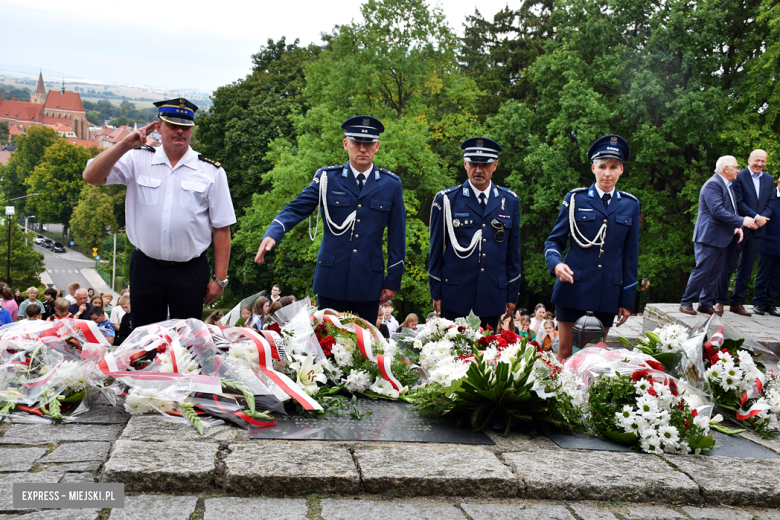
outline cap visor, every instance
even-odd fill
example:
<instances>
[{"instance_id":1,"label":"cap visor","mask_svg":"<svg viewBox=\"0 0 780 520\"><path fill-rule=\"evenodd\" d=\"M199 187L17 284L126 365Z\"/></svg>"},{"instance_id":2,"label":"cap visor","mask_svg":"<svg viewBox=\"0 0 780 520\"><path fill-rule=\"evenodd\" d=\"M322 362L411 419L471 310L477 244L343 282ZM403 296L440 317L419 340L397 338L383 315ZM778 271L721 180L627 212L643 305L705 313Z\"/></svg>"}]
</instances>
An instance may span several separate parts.
<instances>
[{"instance_id":1,"label":"cap visor","mask_svg":"<svg viewBox=\"0 0 780 520\"><path fill-rule=\"evenodd\" d=\"M489 164L494 162L498 159L489 158L491 159L483 158L465 158L466 161L471 163L482 164Z\"/></svg>"},{"instance_id":2,"label":"cap visor","mask_svg":"<svg viewBox=\"0 0 780 520\"><path fill-rule=\"evenodd\" d=\"M359 137L347 136L347 139L349 139L353 141L367 143L374 143L379 141L379 138L375 137L368 136L366 137Z\"/></svg>"},{"instance_id":3,"label":"cap visor","mask_svg":"<svg viewBox=\"0 0 780 520\"><path fill-rule=\"evenodd\" d=\"M183 126L194 126L194 121L190 119L186 119L173 117L166 115L158 115L160 119L172 124Z\"/></svg>"},{"instance_id":4,"label":"cap visor","mask_svg":"<svg viewBox=\"0 0 780 520\"><path fill-rule=\"evenodd\" d=\"M606 152L597 155L592 158L592 161L598 159L608 159L612 158L617 159L623 162L625 162L624 158L621 155L613 153Z\"/></svg>"}]
</instances>

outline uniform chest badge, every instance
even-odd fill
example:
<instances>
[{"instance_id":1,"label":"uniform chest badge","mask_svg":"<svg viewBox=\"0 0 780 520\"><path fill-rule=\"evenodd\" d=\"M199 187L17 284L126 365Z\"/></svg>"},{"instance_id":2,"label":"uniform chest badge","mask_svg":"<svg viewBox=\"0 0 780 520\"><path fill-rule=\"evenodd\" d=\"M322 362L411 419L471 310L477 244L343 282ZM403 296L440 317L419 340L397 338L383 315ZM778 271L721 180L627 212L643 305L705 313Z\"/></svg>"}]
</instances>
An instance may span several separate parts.
<instances>
[{"instance_id":1,"label":"uniform chest badge","mask_svg":"<svg viewBox=\"0 0 780 520\"><path fill-rule=\"evenodd\" d=\"M454 219L453 222L453 227L459 227L461 224L460 220L458 219Z\"/></svg>"},{"instance_id":2,"label":"uniform chest badge","mask_svg":"<svg viewBox=\"0 0 780 520\"><path fill-rule=\"evenodd\" d=\"M469 197L469 189L467 188L463 188L463 196L468 197Z\"/></svg>"},{"instance_id":3,"label":"uniform chest badge","mask_svg":"<svg viewBox=\"0 0 780 520\"><path fill-rule=\"evenodd\" d=\"M501 210L503 211L505 208L505 198L502 198L501 205Z\"/></svg>"}]
</instances>

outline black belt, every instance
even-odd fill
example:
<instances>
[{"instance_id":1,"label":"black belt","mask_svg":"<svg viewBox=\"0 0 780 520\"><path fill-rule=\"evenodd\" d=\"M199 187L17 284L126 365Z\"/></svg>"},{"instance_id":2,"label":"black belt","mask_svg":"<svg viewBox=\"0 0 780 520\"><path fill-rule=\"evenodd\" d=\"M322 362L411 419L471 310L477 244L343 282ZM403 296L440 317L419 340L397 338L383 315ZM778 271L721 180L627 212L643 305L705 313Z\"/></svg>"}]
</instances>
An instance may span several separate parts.
<instances>
[{"instance_id":1,"label":"black belt","mask_svg":"<svg viewBox=\"0 0 780 520\"><path fill-rule=\"evenodd\" d=\"M182 262L170 261L159 260L151 257L142 252L140 249L135 249L135 252L139 253L143 258L151 262L164 267L170 267L183 266L191 263L199 259L205 255L206 251L202 252L199 256L187 261Z\"/></svg>"}]
</instances>

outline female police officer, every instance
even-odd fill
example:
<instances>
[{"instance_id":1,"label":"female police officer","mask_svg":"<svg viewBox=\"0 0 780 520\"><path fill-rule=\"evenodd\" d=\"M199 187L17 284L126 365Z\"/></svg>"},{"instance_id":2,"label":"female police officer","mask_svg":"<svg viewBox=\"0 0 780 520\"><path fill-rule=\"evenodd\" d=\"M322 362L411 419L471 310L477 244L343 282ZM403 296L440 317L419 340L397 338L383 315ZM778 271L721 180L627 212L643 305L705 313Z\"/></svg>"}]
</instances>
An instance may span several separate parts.
<instances>
[{"instance_id":1,"label":"female police officer","mask_svg":"<svg viewBox=\"0 0 780 520\"><path fill-rule=\"evenodd\" d=\"M577 188L567 194L554 227L545 244L545 257L549 269L557 278L551 299L556 306L560 344L557 358L562 361L572 353L572 330L574 322L588 311L592 311L607 329L612 326L616 313L620 316L617 327L624 323L631 314L635 298L638 272L639 219L640 207L638 200L632 195L615 189L630 152L627 142L618 135L607 135L595 141L587 152L597 181L588 188ZM571 243L565 259L562 254L570 235Z\"/></svg>"}]
</instances>

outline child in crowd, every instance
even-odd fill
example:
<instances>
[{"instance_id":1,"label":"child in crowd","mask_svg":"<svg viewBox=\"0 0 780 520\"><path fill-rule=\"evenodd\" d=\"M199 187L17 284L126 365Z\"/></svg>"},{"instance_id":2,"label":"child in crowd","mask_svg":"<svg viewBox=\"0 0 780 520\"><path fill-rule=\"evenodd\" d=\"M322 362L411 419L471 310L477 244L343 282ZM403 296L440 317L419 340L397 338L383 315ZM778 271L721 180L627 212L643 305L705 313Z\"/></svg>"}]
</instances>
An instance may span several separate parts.
<instances>
[{"instance_id":1,"label":"child in crowd","mask_svg":"<svg viewBox=\"0 0 780 520\"><path fill-rule=\"evenodd\" d=\"M118 301L118 306L121 306L124 313L122 316L120 326L115 338L114 345L116 346L120 345L132 332L134 328L132 321L130 299L129 294L124 294L124 292Z\"/></svg>"},{"instance_id":2,"label":"child in crowd","mask_svg":"<svg viewBox=\"0 0 780 520\"><path fill-rule=\"evenodd\" d=\"M515 327L512 315L508 314L503 316L500 320L496 329L495 334L500 334L503 330L514 332Z\"/></svg>"},{"instance_id":3,"label":"child in crowd","mask_svg":"<svg viewBox=\"0 0 780 520\"><path fill-rule=\"evenodd\" d=\"M417 330L418 322L419 324L419 319L417 315L413 313L410 313L399 327L400 328L404 328L412 330Z\"/></svg>"},{"instance_id":4,"label":"child in crowd","mask_svg":"<svg viewBox=\"0 0 780 520\"><path fill-rule=\"evenodd\" d=\"M106 318L104 309L102 307L95 305L90 309L89 314L91 318L98 326L98 327L110 344L114 344L115 341L116 331L112 323Z\"/></svg>"},{"instance_id":5,"label":"child in crowd","mask_svg":"<svg viewBox=\"0 0 780 520\"><path fill-rule=\"evenodd\" d=\"M429 313L426 318L426 323L428 323L432 321L433 319L438 317L438 316L435 311L433 311Z\"/></svg>"},{"instance_id":6,"label":"child in crowd","mask_svg":"<svg viewBox=\"0 0 780 520\"><path fill-rule=\"evenodd\" d=\"M553 320L545 320L542 325L542 330L539 335L537 341L542 347L543 350L548 351L552 350L555 353L557 353L559 340L558 339L558 333L555 329L555 325Z\"/></svg>"},{"instance_id":7,"label":"child in crowd","mask_svg":"<svg viewBox=\"0 0 780 520\"><path fill-rule=\"evenodd\" d=\"M530 330L534 332L538 338L542 330L542 323L545 319L546 309L544 304L540 303L535 306L534 315L531 319Z\"/></svg>"},{"instance_id":8,"label":"child in crowd","mask_svg":"<svg viewBox=\"0 0 780 520\"><path fill-rule=\"evenodd\" d=\"M100 294L95 294L95 295L91 297L89 301L90 305L95 306L101 307L102 309L103 302Z\"/></svg>"},{"instance_id":9,"label":"child in crowd","mask_svg":"<svg viewBox=\"0 0 780 520\"><path fill-rule=\"evenodd\" d=\"M122 291L122 292L118 300L117 305L113 307L110 316L110 320L116 329L118 330L121 324L122 317L124 316L125 312L123 309L123 302L129 303L129 291L126 289Z\"/></svg>"},{"instance_id":10,"label":"child in crowd","mask_svg":"<svg viewBox=\"0 0 780 520\"><path fill-rule=\"evenodd\" d=\"M41 307L36 303L28 305L25 309L25 314L28 320L32 321L41 320Z\"/></svg>"},{"instance_id":11,"label":"child in crowd","mask_svg":"<svg viewBox=\"0 0 780 520\"><path fill-rule=\"evenodd\" d=\"M73 316L68 311L70 304L68 300L64 298L58 298L54 304L55 310L55 314L50 317L47 321L55 321L66 318L70 318Z\"/></svg>"},{"instance_id":12,"label":"child in crowd","mask_svg":"<svg viewBox=\"0 0 780 520\"><path fill-rule=\"evenodd\" d=\"M265 297L260 295L255 302L253 308L253 313L255 318L252 324L252 327L259 331L263 329L271 322L270 313L271 302Z\"/></svg>"},{"instance_id":13,"label":"child in crowd","mask_svg":"<svg viewBox=\"0 0 780 520\"><path fill-rule=\"evenodd\" d=\"M28 298L22 301L19 305L19 314L23 320L26 315L26 308L31 304L35 304L40 303L37 301L38 289L34 287L30 287L26 291Z\"/></svg>"},{"instance_id":14,"label":"child in crowd","mask_svg":"<svg viewBox=\"0 0 780 520\"><path fill-rule=\"evenodd\" d=\"M250 327L252 319L252 312L249 308L245 307L241 309L240 314L240 318L236 324L236 326L241 327L245 326Z\"/></svg>"},{"instance_id":15,"label":"child in crowd","mask_svg":"<svg viewBox=\"0 0 780 520\"><path fill-rule=\"evenodd\" d=\"M534 332L530 330L531 320L530 316L526 315L522 315L519 321L519 325L517 328L517 334L524 338L526 338L528 342L534 341L535 337Z\"/></svg>"},{"instance_id":16,"label":"child in crowd","mask_svg":"<svg viewBox=\"0 0 780 520\"><path fill-rule=\"evenodd\" d=\"M113 299L113 296L109 293L102 293L101 296L103 302L102 306L106 312L110 314L113 308L113 306L111 303Z\"/></svg>"},{"instance_id":17,"label":"child in crowd","mask_svg":"<svg viewBox=\"0 0 780 520\"><path fill-rule=\"evenodd\" d=\"M47 320L55 314L54 302L57 298L57 290L53 288L47 288L44 292L43 310L42 317L43 320Z\"/></svg>"},{"instance_id":18,"label":"child in crowd","mask_svg":"<svg viewBox=\"0 0 780 520\"><path fill-rule=\"evenodd\" d=\"M224 317L224 313L220 311L214 311L206 319L205 323L218 326L222 325L220 320Z\"/></svg>"}]
</instances>

